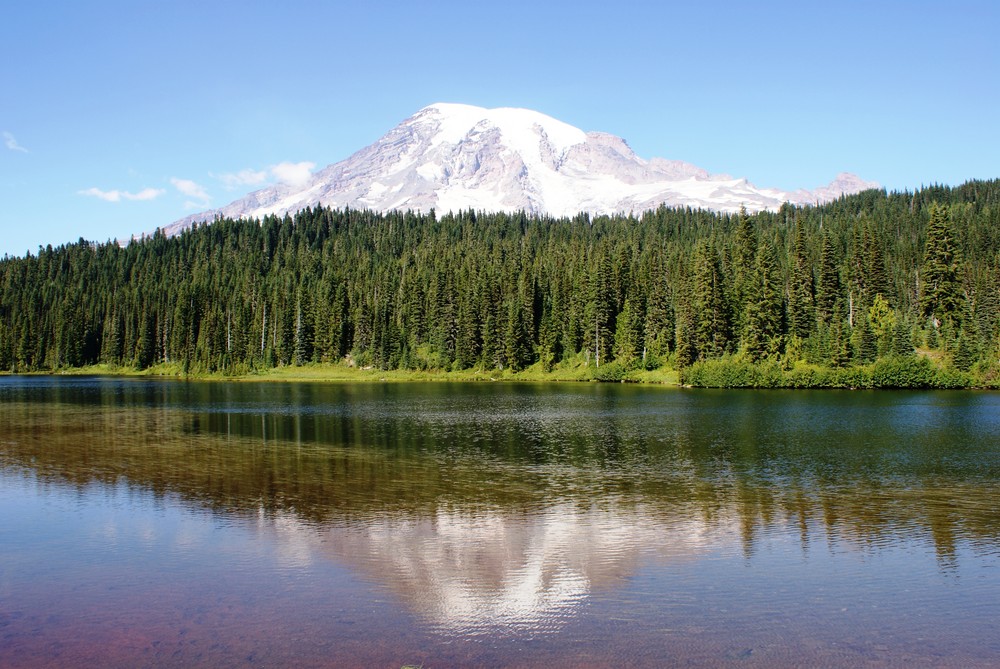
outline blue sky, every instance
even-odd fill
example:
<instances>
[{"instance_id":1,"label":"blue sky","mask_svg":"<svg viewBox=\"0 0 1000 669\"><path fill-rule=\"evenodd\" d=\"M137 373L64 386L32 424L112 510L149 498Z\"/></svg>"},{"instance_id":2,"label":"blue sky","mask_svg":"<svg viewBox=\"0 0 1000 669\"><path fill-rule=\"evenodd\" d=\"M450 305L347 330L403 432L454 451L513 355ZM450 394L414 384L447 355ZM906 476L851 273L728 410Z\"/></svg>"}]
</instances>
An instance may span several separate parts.
<instances>
[{"instance_id":1,"label":"blue sky","mask_svg":"<svg viewBox=\"0 0 1000 669\"><path fill-rule=\"evenodd\" d=\"M438 101L535 109L586 130L600 130L624 137L640 156L686 160L711 171L746 177L760 186L816 188L846 170L895 190L1000 177L1000 2L585 2L408 2L202 1L40 2L7 3L0 11L5 28L0 50L0 254L21 255L42 246L84 239L102 241L154 229L196 211L225 204L257 187L341 160L376 139L422 107Z\"/></svg>"}]
</instances>

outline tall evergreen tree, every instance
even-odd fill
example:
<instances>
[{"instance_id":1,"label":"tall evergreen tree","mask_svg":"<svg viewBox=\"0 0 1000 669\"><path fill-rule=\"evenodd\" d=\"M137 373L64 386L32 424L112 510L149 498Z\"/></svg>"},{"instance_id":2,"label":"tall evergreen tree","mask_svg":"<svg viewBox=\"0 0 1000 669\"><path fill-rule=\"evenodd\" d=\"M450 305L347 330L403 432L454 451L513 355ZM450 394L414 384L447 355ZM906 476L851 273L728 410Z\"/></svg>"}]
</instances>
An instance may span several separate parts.
<instances>
[{"instance_id":1,"label":"tall evergreen tree","mask_svg":"<svg viewBox=\"0 0 1000 669\"><path fill-rule=\"evenodd\" d=\"M504 352L506 361L509 368L514 371L519 371L531 364L531 355L532 349L529 331L528 317L525 308L520 299L515 298L511 300L508 306L506 325L504 336Z\"/></svg>"},{"instance_id":2,"label":"tall evergreen tree","mask_svg":"<svg viewBox=\"0 0 1000 669\"><path fill-rule=\"evenodd\" d=\"M935 328L946 322L950 325L960 325L963 308L964 297L959 276L959 266L961 262L961 254L954 236L946 211L936 203L930 207L930 217L921 272L920 308L923 316L931 319Z\"/></svg>"},{"instance_id":3,"label":"tall evergreen tree","mask_svg":"<svg viewBox=\"0 0 1000 669\"><path fill-rule=\"evenodd\" d=\"M711 241L701 242L696 251L694 273L694 288L692 304L695 321L694 344L701 358L719 357L729 349L732 341L731 328L725 283L718 254Z\"/></svg>"},{"instance_id":4,"label":"tall evergreen tree","mask_svg":"<svg viewBox=\"0 0 1000 669\"><path fill-rule=\"evenodd\" d=\"M674 309L668 293L668 285L665 278L655 273L652 288L647 302L646 319L644 325L644 345L650 354L657 356L665 356L675 347L675 331L676 327Z\"/></svg>"},{"instance_id":5,"label":"tall evergreen tree","mask_svg":"<svg viewBox=\"0 0 1000 669\"><path fill-rule=\"evenodd\" d=\"M590 299L584 312L585 318L583 339L587 348L592 354L597 365L610 360L614 342L615 293L612 282L613 272L609 256L602 253L595 262L596 266L590 281Z\"/></svg>"},{"instance_id":6,"label":"tall evergreen tree","mask_svg":"<svg viewBox=\"0 0 1000 669\"><path fill-rule=\"evenodd\" d=\"M772 246L765 241L757 252L754 278L748 296L744 345L748 354L752 360L760 360L766 357L777 355L783 348L783 328L784 306L775 253Z\"/></svg>"},{"instance_id":7,"label":"tall evergreen tree","mask_svg":"<svg viewBox=\"0 0 1000 669\"><path fill-rule=\"evenodd\" d=\"M617 315L614 351L615 360L627 365L633 362L641 356L643 315L639 306L635 304L632 298L625 298L623 310Z\"/></svg>"},{"instance_id":8,"label":"tall evergreen tree","mask_svg":"<svg viewBox=\"0 0 1000 669\"><path fill-rule=\"evenodd\" d=\"M745 308L754 278L756 255L759 247L758 234L754 220L747 212L745 207L741 207L735 232L734 249L732 256L732 288L730 298L732 302L732 328L735 336L740 337L744 336L744 326Z\"/></svg>"},{"instance_id":9,"label":"tall evergreen tree","mask_svg":"<svg viewBox=\"0 0 1000 669\"><path fill-rule=\"evenodd\" d=\"M804 229L801 223L797 221L793 255L793 263L790 281L788 306L789 328L789 333L802 339L807 338L815 329L816 311L814 301L814 280L812 267L809 260Z\"/></svg>"},{"instance_id":10,"label":"tall evergreen tree","mask_svg":"<svg viewBox=\"0 0 1000 669\"><path fill-rule=\"evenodd\" d=\"M831 324L837 305L842 300L841 291L842 291L838 258L835 251L831 237L828 231L824 230L822 234L822 249L819 282L816 295L816 309L819 320L826 324Z\"/></svg>"}]
</instances>

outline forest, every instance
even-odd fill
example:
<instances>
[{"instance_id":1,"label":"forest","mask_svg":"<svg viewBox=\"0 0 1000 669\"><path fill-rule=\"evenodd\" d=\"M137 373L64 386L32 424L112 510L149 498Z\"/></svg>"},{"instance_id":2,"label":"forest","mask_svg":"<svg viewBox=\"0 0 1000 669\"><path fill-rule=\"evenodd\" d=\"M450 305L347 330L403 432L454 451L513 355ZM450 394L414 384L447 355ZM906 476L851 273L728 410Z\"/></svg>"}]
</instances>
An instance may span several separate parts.
<instances>
[{"instance_id":1,"label":"forest","mask_svg":"<svg viewBox=\"0 0 1000 669\"><path fill-rule=\"evenodd\" d=\"M109 370L168 369L179 375L245 375L277 367L323 364L406 370L493 370L508 375L530 368L541 373L569 366L585 368L590 379L626 381L633 370L675 369L684 384L713 386L955 387L1000 385L1000 179L906 192L867 191L818 206L784 206L773 212L722 214L702 210L661 208L634 216L558 218L468 211L449 214L316 209L258 220L216 220L167 239L161 232L130 244L77 242L0 260L0 370L16 373L65 370L96 365Z\"/></svg>"}]
</instances>

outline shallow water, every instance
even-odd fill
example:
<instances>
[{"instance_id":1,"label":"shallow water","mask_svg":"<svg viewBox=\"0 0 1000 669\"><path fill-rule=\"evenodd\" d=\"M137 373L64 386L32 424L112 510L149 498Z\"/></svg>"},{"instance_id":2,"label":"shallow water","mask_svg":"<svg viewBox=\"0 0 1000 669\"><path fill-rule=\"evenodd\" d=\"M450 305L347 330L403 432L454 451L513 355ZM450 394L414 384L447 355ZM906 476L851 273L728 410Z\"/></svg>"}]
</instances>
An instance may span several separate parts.
<instances>
[{"instance_id":1,"label":"shallow water","mask_svg":"<svg viewBox=\"0 0 1000 669\"><path fill-rule=\"evenodd\" d=\"M1000 394L966 392L692 391L615 385L453 384L366 385L195 383L76 378L0 378L0 666L365 667L541 666L774 666L987 667L1000 662Z\"/></svg>"}]
</instances>

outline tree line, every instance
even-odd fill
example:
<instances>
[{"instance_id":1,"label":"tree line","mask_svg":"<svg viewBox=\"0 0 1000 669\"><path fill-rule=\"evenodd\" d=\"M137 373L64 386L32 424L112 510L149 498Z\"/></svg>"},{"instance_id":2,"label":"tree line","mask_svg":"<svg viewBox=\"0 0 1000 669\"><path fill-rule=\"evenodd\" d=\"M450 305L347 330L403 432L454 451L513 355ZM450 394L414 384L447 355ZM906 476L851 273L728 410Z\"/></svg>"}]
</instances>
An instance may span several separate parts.
<instances>
[{"instance_id":1,"label":"tree line","mask_svg":"<svg viewBox=\"0 0 1000 669\"><path fill-rule=\"evenodd\" d=\"M997 356L1000 317L1000 181L973 181L958 187L932 186L913 192L868 191L819 206L783 206L775 212L725 214L687 208L662 208L634 216L553 218L516 213L457 212L448 214L307 208L293 215L250 220L219 219L168 238L161 233L126 245L80 241L0 261L0 369L16 372L63 369L96 364L141 369L164 364L184 373L245 373L278 366L330 363L389 369L427 369L550 370L562 364L586 365L607 373L645 367L685 369L717 359L846 369L919 353L942 366L963 371L991 369Z\"/></svg>"}]
</instances>

